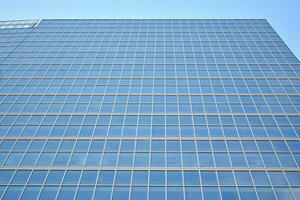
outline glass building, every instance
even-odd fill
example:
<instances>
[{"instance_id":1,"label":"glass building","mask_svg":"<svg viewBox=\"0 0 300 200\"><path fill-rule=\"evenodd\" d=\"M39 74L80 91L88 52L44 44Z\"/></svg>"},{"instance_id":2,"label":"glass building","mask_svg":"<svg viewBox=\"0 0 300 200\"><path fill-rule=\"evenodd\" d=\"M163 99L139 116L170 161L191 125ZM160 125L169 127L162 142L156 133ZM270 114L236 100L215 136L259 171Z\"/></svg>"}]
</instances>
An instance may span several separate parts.
<instances>
[{"instance_id":1,"label":"glass building","mask_svg":"<svg viewBox=\"0 0 300 200\"><path fill-rule=\"evenodd\" d=\"M113 200L253 200L257 199L274 200L300 200L300 63L265 19L163 19L74 20L42 20L0 21L0 199L7 200L41 199L54 200L80 199Z\"/></svg>"}]
</instances>

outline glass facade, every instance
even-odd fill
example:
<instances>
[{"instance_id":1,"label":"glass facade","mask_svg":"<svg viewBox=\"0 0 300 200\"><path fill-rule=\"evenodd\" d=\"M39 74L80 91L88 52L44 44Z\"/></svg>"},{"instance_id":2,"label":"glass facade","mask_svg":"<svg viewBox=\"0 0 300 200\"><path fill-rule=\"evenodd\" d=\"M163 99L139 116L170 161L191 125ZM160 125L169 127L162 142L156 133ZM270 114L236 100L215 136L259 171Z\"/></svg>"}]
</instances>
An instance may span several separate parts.
<instances>
[{"instance_id":1,"label":"glass facade","mask_svg":"<svg viewBox=\"0 0 300 200\"><path fill-rule=\"evenodd\" d=\"M67 199L134 200L265 200L300 200L300 63L265 19L129 19L9 21L0 23L0 199L7 200L20 199L63 200Z\"/></svg>"}]
</instances>

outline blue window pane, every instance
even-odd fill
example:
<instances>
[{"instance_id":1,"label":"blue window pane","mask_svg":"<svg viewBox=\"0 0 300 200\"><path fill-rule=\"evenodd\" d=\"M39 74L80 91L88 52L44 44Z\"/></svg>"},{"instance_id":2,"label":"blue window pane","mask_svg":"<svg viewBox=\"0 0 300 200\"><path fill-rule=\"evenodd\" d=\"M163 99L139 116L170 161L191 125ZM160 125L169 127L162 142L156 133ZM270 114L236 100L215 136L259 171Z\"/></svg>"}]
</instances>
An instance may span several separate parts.
<instances>
[{"instance_id":1,"label":"blue window pane","mask_svg":"<svg viewBox=\"0 0 300 200\"><path fill-rule=\"evenodd\" d=\"M149 200L165 200L165 191L164 187L150 187L149 190Z\"/></svg>"},{"instance_id":2,"label":"blue window pane","mask_svg":"<svg viewBox=\"0 0 300 200\"><path fill-rule=\"evenodd\" d=\"M44 186L41 192L39 199L44 200L48 200L55 199L56 196L58 191L59 187L55 186Z\"/></svg>"},{"instance_id":3,"label":"blue window pane","mask_svg":"<svg viewBox=\"0 0 300 200\"><path fill-rule=\"evenodd\" d=\"M227 151L226 144L224 141L212 141L212 146L215 152L216 151Z\"/></svg>"},{"instance_id":4,"label":"blue window pane","mask_svg":"<svg viewBox=\"0 0 300 200\"><path fill-rule=\"evenodd\" d=\"M272 141L272 143L274 147L275 150L279 152L287 152L289 151L287 146L285 142L281 141Z\"/></svg>"},{"instance_id":5,"label":"blue window pane","mask_svg":"<svg viewBox=\"0 0 300 200\"><path fill-rule=\"evenodd\" d=\"M70 153L57 153L57 154L54 161L53 166L67 166L68 164L69 159L70 155Z\"/></svg>"},{"instance_id":6,"label":"blue window pane","mask_svg":"<svg viewBox=\"0 0 300 200\"><path fill-rule=\"evenodd\" d=\"M27 171L19 170L21 171L16 171L16 172L11 182L13 184L26 184L27 181L31 173L31 171L25 170ZM2 177L5 178L7 177Z\"/></svg>"},{"instance_id":7,"label":"blue window pane","mask_svg":"<svg viewBox=\"0 0 300 200\"><path fill-rule=\"evenodd\" d=\"M235 173L235 177L238 185L251 185L253 184L252 181L250 173L246 171L238 171L236 172Z\"/></svg>"},{"instance_id":8,"label":"blue window pane","mask_svg":"<svg viewBox=\"0 0 300 200\"><path fill-rule=\"evenodd\" d=\"M133 171L133 175L132 184L135 185L147 185L148 183L148 171Z\"/></svg>"},{"instance_id":9,"label":"blue window pane","mask_svg":"<svg viewBox=\"0 0 300 200\"><path fill-rule=\"evenodd\" d=\"M195 147L195 143L192 141L182 141L182 151L196 151Z\"/></svg>"},{"instance_id":10,"label":"blue window pane","mask_svg":"<svg viewBox=\"0 0 300 200\"><path fill-rule=\"evenodd\" d=\"M7 166L18 166L20 163L23 157L23 153L11 153L7 160L6 161L4 165Z\"/></svg>"},{"instance_id":11,"label":"blue window pane","mask_svg":"<svg viewBox=\"0 0 300 200\"><path fill-rule=\"evenodd\" d=\"M83 171L81 177L80 185L81 184L95 184L96 182L98 172L96 171Z\"/></svg>"},{"instance_id":12,"label":"blue window pane","mask_svg":"<svg viewBox=\"0 0 300 200\"><path fill-rule=\"evenodd\" d=\"M233 168L234 167L247 167L247 164L244 156L243 153L231 153L230 155Z\"/></svg>"},{"instance_id":13,"label":"blue window pane","mask_svg":"<svg viewBox=\"0 0 300 200\"><path fill-rule=\"evenodd\" d=\"M179 141L167 141L167 150L170 151L180 151L181 150Z\"/></svg>"},{"instance_id":14,"label":"blue window pane","mask_svg":"<svg viewBox=\"0 0 300 200\"><path fill-rule=\"evenodd\" d=\"M269 176L273 185L287 185L287 182L283 173L284 172L269 172Z\"/></svg>"},{"instance_id":15,"label":"blue window pane","mask_svg":"<svg viewBox=\"0 0 300 200\"><path fill-rule=\"evenodd\" d=\"M246 153L246 157L249 167L253 167L256 168L265 166L263 164L263 162L259 154L257 153Z\"/></svg>"},{"instance_id":16,"label":"blue window pane","mask_svg":"<svg viewBox=\"0 0 300 200\"><path fill-rule=\"evenodd\" d=\"M188 153L184 153L182 154L183 160L183 166L186 167L197 167L198 165L197 158L197 154L195 153L190 152Z\"/></svg>"},{"instance_id":17,"label":"blue window pane","mask_svg":"<svg viewBox=\"0 0 300 200\"><path fill-rule=\"evenodd\" d=\"M165 165L165 154L163 153L151 153L151 167L164 167Z\"/></svg>"},{"instance_id":18,"label":"blue window pane","mask_svg":"<svg viewBox=\"0 0 300 200\"><path fill-rule=\"evenodd\" d=\"M238 188L239 194L241 199L246 200L257 200L256 192L255 191L253 187L240 187Z\"/></svg>"},{"instance_id":19,"label":"blue window pane","mask_svg":"<svg viewBox=\"0 0 300 200\"><path fill-rule=\"evenodd\" d=\"M205 185L217 185L217 182L216 173L212 171L202 171L201 174L202 184Z\"/></svg>"},{"instance_id":20,"label":"blue window pane","mask_svg":"<svg viewBox=\"0 0 300 200\"><path fill-rule=\"evenodd\" d=\"M40 157L38 163L37 161L37 166L51 166L52 163L54 159L55 153L42 153Z\"/></svg>"},{"instance_id":21,"label":"blue window pane","mask_svg":"<svg viewBox=\"0 0 300 200\"><path fill-rule=\"evenodd\" d=\"M101 152L103 149L104 145L104 141L102 140L96 140L92 141L90 148L90 151L97 152Z\"/></svg>"},{"instance_id":22,"label":"blue window pane","mask_svg":"<svg viewBox=\"0 0 300 200\"><path fill-rule=\"evenodd\" d=\"M255 185L270 185L270 183L267 175L266 172L252 172L251 175L252 173L253 180Z\"/></svg>"},{"instance_id":23,"label":"blue window pane","mask_svg":"<svg viewBox=\"0 0 300 200\"><path fill-rule=\"evenodd\" d=\"M149 165L149 153L136 153L135 156L134 162L134 166L144 167L148 167Z\"/></svg>"},{"instance_id":24,"label":"blue window pane","mask_svg":"<svg viewBox=\"0 0 300 200\"><path fill-rule=\"evenodd\" d=\"M216 200L221 199L219 194L220 194L218 187L203 187L203 192L204 200L209 200L213 199Z\"/></svg>"},{"instance_id":25,"label":"blue window pane","mask_svg":"<svg viewBox=\"0 0 300 200\"><path fill-rule=\"evenodd\" d=\"M115 200L125 200L129 198L129 187L114 187L112 199Z\"/></svg>"},{"instance_id":26,"label":"blue window pane","mask_svg":"<svg viewBox=\"0 0 300 200\"><path fill-rule=\"evenodd\" d=\"M70 186L65 186L61 187L61 188L58 195L57 200L72 199L73 199L74 196L76 191L76 187Z\"/></svg>"},{"instance_id":27,"label":"blue window pane","mask_svg":"<svg viewBox=\"0 0 300 200\"><path fill-rule=\"evenodd\" d=\"M132 187L131 190L131 198L132 200L136 200L147 199L147 187Z\"/></svg>"},{"instance_id":28,"label":"blue window pane","mask_svg":"<svg viewBox=\"0 0 300 200\"><path fill-rule=\"evenodd\" d=\"M94 166L99 167L100 165L102 154L100 153L88 153L85 164L85 166Z\"/></svg>"},{"instance_id":29,"label":"blue window pane","mask_svg":"<svg viewBox=\"0 0 300 200\"><path fill-rule=\"evenodd\" d=\"M185 199L184 198L183 189L182 187L167 187L167 199L170 200L176 199L181 200Z\"/></svg>"},{"instance_id":30,"label":"blue window pane","mask_svg":"<svg viewBox=\"0 0 300 200\"><path fill-rule=\"evenodd\" d=\"M102 164L102 166L116 166L117 160L117 155L119 154L115 153L105 153L103 157Z\"/></svg>"},{"instance_id":31,"label":"blue window pane","mask_svg":"<svg viewBox=\"0 0 300 200\"><path fill-rule=\"evenodd\" d=\"M95 192L94 199L109 200L110 200L111 193L112 189L111 187L107 187L103 186L101 187L97 187Z\"/></svg>"},{"instance_id":32,"label":"blue window pane","mask_svg":"<svg viewBox=\"0 0 300 200\"><path fill-rule=\"evenodd\" d=\"M231 165L229 157L230 156L226 153L216 153L214 154L215 158L216 166L219 167L230 167Z\"/></svg>"},{"instance_id":33,"label":"blue window pane","mask_svg":"<svg viewBox=\"0 0 300 200\"><path fill-rule=\"evenodd\" d=\"M221 191L222 199L231 199L229 200L239 199L238 196L238 195L237 191L235 187L221 187Z\"/></svg>"},{"instance_id":34,"label":"blue window pane","mask_svg":"<svg viewBox=\"0 0 300 200\"><path fill-rule=\"evenodd\" d=\"M197 147L198 151L211 151L211 146L209 141L197 141Z\"/></svg>"},{"instance_id":35,"label":"blue window pane","mask_svg":"<svg viewBox=\"0 0 300 200\"><path fill-rule=\"evenodd\" d=\"M66 184L77 184L79 181L81 175L81 171L67 171L64 178L63 183Z\"/></svg>"},{"instance_id":36,"label":"blue window pane","mask_svg":"<svg viewBox=\"0 0 300 200\"><path fill-rule=\"evenodd\" d=\"M6 188L6 186L0 186L0 195L2 196Z\"/></svg>"},{"instance_id":37,"label":"blue window pane","mask_svg":"<svg viewBox=\"0 0 300 200\"><path fill-rule=\"evenodd\" d=\"M27 186L24 191L21 198L22 200L33 199L37 199L38 196L41 189L41 187L35 186Z\"/></svg>"},{"instance_id":38,"label":"blue window pane","mask_svg":"<svg viewBox=\"0 0 300 200\"><path fill-rule=\"evenodd\" d=\"M28 183L31 184L43 184L44 181L48 173L48 171L33 171Z\"/></svg>"},{"instance_id":39,"label":"blue window pane","mask_svg":"<svg viewBox=\"0 0 300 200\"><path fill-rule=\"evenodd\" d=\"M167 156L167 166L170 167L180 167L181 165L181 159L182 161L180 153L168 153Z\"/></svg>"},{"instance_id":40,"label":"blue window pane","mask_svg":"<svg viewBox=\"0 0 300 200\"><path fill-rule=\"evenodd\" d=\"M100 171L99 175L98 184L112 184L114 180L115 172L113 171Z\"/></svg>"},{"instance_id":41,"label":"blue window pane","mask_svg":"<svg viewBox=\"0 0 300 200\"><path fill-rule=\"evenodd\" d=\"M94 187L87 187L81 186L83 187L79 187L77 192L76 195L75 199L77 200L92 199L93 195Z\"/></svg>"},{"instance_id":42,"label":"blue window pane","mask_svg":"<svg viewBox=\"0 0 300 200\"><path fill-rule=\"evenodd\" d=\"M218 177L220 185L235 185L234 177L233 176L232 172L218 172L217 175L218 173Z\"/></svg>"},{"instance_id":43,"label":"blue window pane","mask_svg":"<svg viewBox=\"0 0 300 200\"><path fill-rule=\"evenodd\" d=\"M163 171L150 171L150 185L164 185L165 183L165 172Z\"/></svg>"},{"instance_id":44,"label":"blue window pane","mask_svg":"<svg viewBox=\"0 0 300 200\"><path fill-rule=\"evenodd\" d=\"M120 141L110 140L106 142L106 145L105 150L109 152L114 151L116 151L116 149L119 149Z\"/></svg>"},{"instance_id":45,"label":"blue window pane","mask_svg":"<svg viewBox=\"0 0 300 200\"><path fill-rule=\"evenodd\" d=\"M276 155L272 153L262 153L262 157L266 166L269 167L280 167L278 160L276 157Z\"/></svg>"},{"instance_id":46,"label":"blue window pane","mask_svg":"<svg viewBox=\"0 0 300 200\"><path fill-rule=\"evenodd\" d=\"M5 200L7 200L18 199L21 194L21 193L23 189L23 187L19 186L10 186L6 191L2 199Z\"/></svg>"},{"instance_id":47,"label":"blue window pane","mask_svg":"<svg viewBox=\"0 0 300 200\"><path fill-rule=\"evenodd\" d=\"M254 141L242 141L242 144L245 151L258 151L257 147Z\"/></svg>"},{"instance_id":48,"label":"blue window pane","mask_svg":"<svg viewBox=\"0 0 300 200\"><path fill-rule=\"evenodd\" d=\"M258 187L256 188L258 195L259 199L266 199L275 200L276 198L274 193L271 187Z\"/></svg>"},{"instance_id":49,"label":"blue window pane","mask_svg":"<svg viewBox=\"0 0 300 200\"><path fill-rule=\"evenodd\" d=\"M288 141L287 144L288 142L288 146L289 146L291 151L293 152L297 151L295 152L299 151L300 146L300 142L296 141Z\"/></svg>"},{"instance_id":50,"label":"blue window pane","mask_svg":"<svg viewBox=\"0 0 300 200\"><path fill-rule=\"evenodd\" d=\"M184 185L200 185L199 172L197 171L184 171Z\"/></svg>"},{"instance_id":51,"label":"blue window pane","mask_svg":"<svg viewBox=\"0 0 300 200\"><path fill-rule=\"evenodd\" d=\"M69 164L71 166L84 166L84 165L86 158L86 153L73 153Z\"/></svg>"},{"instance_id":52,"label":"blue window pane","mask_svg":"<svg viewBox=\"0 0 300 200\"><path fill-rule=\"evenodd\" d=\"M182 182L182 172L180 171L168 171L167 174L167 181L168 185L180 185L184 184Z\"/></svg>"},{"instance_id":53,"label":"blue window pane","mask_svg":"<svg viewBox=\"0 0 300 200\"><path fill-rule=\"evenodd\" d=\"M129 185L131 181L131 171L117 171L115 180L115 184L125 184Z\"/></svg>"},{"instance_id":54,"label":"blue window pane","mask_svg":"<svg viewBox=\"0 0 300 200\"><path fill-rule=\"evenodd\" d=\"M293 187L292 190L294 194L296 199L300 199L300 188L298 187Z\"/></svg>"},{"instance_id":55,"label":"blue window pane","mask_svg":"<svg viewBox=\"0 0 300 200\"><path fill-rule=\"evenodd\" d=\"M46 183L47 184L60 184L64 175L64 171L50 171L47 178Z\"/></svg>"},{"instance_id":56,"label":"blue window pane","mask_svg":"<svg viewBox=\"0 0 300 200\"><path fill-rule=\"evenodd\" d=\"M268 152L273 151L273 149L270 142L268 141L257 141L257 145L258 145L260 151L263 152Z\"/></svg>"},{"instance_id":57,"label":"blue window pane","mask_svg":"<svg viewBox=\"0 0 300 200\"><path fill-rule=\"evenodd\" d=\"M287 188L283 187L275 187L274 189L278 200L294 200L293 194L292 194L290 189L286 187Z\"/></svg>"},{"instance_id":58,"label":"blue window pane","mask_svg":"<svg viewBox=\"0 0 300 200\"><path fill-rule=\"evenodd\" d=\"M13 147L15 143L15 140L3 140L1 144L0 145L0 150L3 151L10 151Z\"/></svg>"},{"instance_id":59,"label":"blue window pane","mask_svg":"<svg viewBox=\"0 0 300 200\"><path fill-rule=\"evenodd\" d=\"M10 170L1 170L0 173L0 184L8 184L14 173L14 171Z\"/></svg>"},{"instance_id":60,"label":"blue window pane","mask_svg":"<svg viewBox=\"0 0 300 200\"><path fill-rule=\"evenodd\" d=\"M200 200L202 199L201 192L201 188L199 187L185 187L185 199L188 200Z\"/></svg>"},{"instance_id":61,"label":"blue window pane","mask_svg":"<svg viewBox=\"0 0 300 200\"><path fill-rule=\"evenodd\" d=\"M165 142L163 141L152 141L151 144L151 150L154 151L164 151L165 149Z\"/></svg>"},{"instance_id":62,"label":"blue window pane","mask_svg":"<svg viewBox=\"0 0 300 200\"><path fill-rule=\"evenodd\" d=\"M200 153L198 154L199 158L199 161L200 167L213 167L215 166L214 161L214 159L212 153Z\"/></svg>"},{"instance_id":63,"label":"blue window pane","mask_svg":"<svg viewBox=\"0 0 300 200\"><path fill-rule=\"evenodd\" d=\"M277 154L278 157L282 167L297 167L297 166L292 156L293 155L287 154Z\"/></svg>"},{"instance_id":64,"label":"blue window pane","mask_svg":"<svg viewBox=\"0 0 300 200\"><path fill-rule=\"evenodd\" d=\"M292 185L300 185L300 173L298 172L285 172L286 175L289 183Z\"/></svg>"},{"instance_id":65,"label":"blue window pane","mask_svg":"<svg viewBox=\"0 0 300 200\"><path fill-rule=\"evenodd\" d=\"M228 150L231 151L242 151L242 149L241 145L239 141L229 141L225 142L227 143Z\"/></svg>"}]
</instances>

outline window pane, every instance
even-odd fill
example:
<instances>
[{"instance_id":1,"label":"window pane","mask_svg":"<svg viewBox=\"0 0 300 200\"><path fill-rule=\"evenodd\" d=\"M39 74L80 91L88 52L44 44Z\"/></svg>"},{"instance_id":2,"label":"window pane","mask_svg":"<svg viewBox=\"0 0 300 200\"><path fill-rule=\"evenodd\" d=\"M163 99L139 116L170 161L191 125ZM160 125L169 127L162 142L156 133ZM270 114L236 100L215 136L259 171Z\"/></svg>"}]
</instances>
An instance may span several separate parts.
<instances>
[{"instance_id":1,"label":"window pane","mask_svg":"<svg viewBox=\"0 0 300 200\"><path fill-rule=\"evenodd\" d=\"M238 194L236 188L234 187L221 187L221 191L222 199L229 199L233 200L238 199L236 200L240 199L238 198Z\"/></svg>"},{"instance_id":2,"label":"window pane","mask_svg":"<svg viewBox=\"0 0 300 200\"><path fill-rule=\"evenodd\" d=\"M78 200L91 199L92 199L94 188L95 187L79 187L77 192L76 194L76 198L74 199Z\"/></svg>"},{"instance_id":3,"label":"window pane","mask_svg":"<svg viewBox=\"0 0 300 200\"><path fill-rule=\"evenodd\" d=\"M184 199L189 200L200 200L202 199L201 192L201 188L199 187L185 187L185 196L186 198Z\"/></svg>"},{"instance_id":4,"label":"window pane","mask_svg":"<svg viewBox=\"0 0 300 200\"><path fill-rule=\"evenodd\" d=\"M73 199L74 196L76 191L76 187L68 186L65 186L61 187L61 188L58 195L57 200Z\"/></svg>"},{"instance_id":5,"label":"window pane","mask_svg":"<svg viewBox=\"0 0 300 200\"><path fill-rule=\"evenodd\" d=\"M41 187L35 186L27 186L24 191L21 198L22 200L33 199L37 199L38 196L40 191Z\"/></svg>"},{"instance_id":6,"label":"window pane","mask_svg":"<svg viewBox=\"0 0 300 200\"><path fill-rule=\"evenodd\" d=\"M44 200L48 200L55 199L57 193L59 188L56 186L44 186L42 190L40 195L40 199Z\"/></svg>"},{"instance_id":7,"label":"window pane","mask_svg":"<svg viewBox=\"0 0 300 200\"><path fill-rule=\"evenodd\" d=\"M112 199L115 200L125 200L129 198L129 187L115 187L113 191L113 194Z\"/></svg>"},{"instance_id":8,"label":"window pane","mask_svg":"<svg viewBox=\"0 0 300 200\"><path fill-rule=\"evenodd\" d=\"M109 200L110 200L111 192L112 188L111 187L107 187L103 186L101 187L97 187L95 193L94 199Z\"/></svg>"},{"instance_id":9,"label":"window pane","mask_svg":"<svg viewBox=\"0 0 300 200\"><path fill-rule=\"evenodd\" d=\"M17 186L10 186L6 191L3 197L3 200L7 200L18 199L21 194L21 193L23 189L23 187Z\"/></svg>"},{"instance_id":10,"label":"window pane","mask_svg":"<svg viewBox=\"0 0 300 200\"><path fill-rule=\"evenodd\" d=\"M216 200L220 199L219 190L217 187L203 187L203 192L204 198L205 200L209 200L213 199Z\"/></svg>"},{"instance_id":11,"label":"window pane","mask_svg":"<svg viewBox=\"0 0 300 200\"><path fill-rule=\"evenodd\" d=\"M167 199L170 200L176 199L181 200L185 199L183 197L183 188L181 187L167 187Z\"/></svg>"},{"instance_id":12,"label":"window pane","mask_svg":"<svg viewBox=\"0 0 300 200\"><path fill-rule=\"evenodd\" d=\"M165 198L165 191L164 187L150 187L149 192L149 200L164 200Z\"/></svg>"},{"instance_id":13,"label":"window pane","mask_svg":"<svg viewBox=\"0 0 300 200\"><path fill-rule=\"evenodd\" d=\"M132 200L136 200L147 199L147 187L132 187L131 192L131 198Z\"/></svg>"}]
</instances>

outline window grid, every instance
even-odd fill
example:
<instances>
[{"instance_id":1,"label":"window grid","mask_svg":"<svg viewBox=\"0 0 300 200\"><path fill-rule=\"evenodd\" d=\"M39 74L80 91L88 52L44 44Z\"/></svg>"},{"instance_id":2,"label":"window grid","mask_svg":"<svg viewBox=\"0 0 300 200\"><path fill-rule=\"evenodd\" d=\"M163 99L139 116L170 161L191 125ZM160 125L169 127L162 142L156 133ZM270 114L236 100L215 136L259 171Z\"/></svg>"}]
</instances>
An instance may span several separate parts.
<instances>
[{"instance_id":1,"label":"window grid","mask_svg":"<svg viewBox=\"0 0 300 200\"><path fill-rule=\"evenodd\" d=\"M0 81L0 199L82 199L86 198L115 200L124 199L180 199L184 200L199 199L300 199L299 168L300 164L299 137L300 132L299 61L289 49L265 19L248 20L152 19L129 19L79 20L54 20L28 21L28 27L16 28L0 27L0 66L2 70Z\"/></svg>"}]
</instances>

